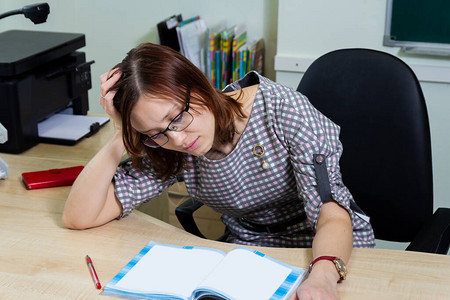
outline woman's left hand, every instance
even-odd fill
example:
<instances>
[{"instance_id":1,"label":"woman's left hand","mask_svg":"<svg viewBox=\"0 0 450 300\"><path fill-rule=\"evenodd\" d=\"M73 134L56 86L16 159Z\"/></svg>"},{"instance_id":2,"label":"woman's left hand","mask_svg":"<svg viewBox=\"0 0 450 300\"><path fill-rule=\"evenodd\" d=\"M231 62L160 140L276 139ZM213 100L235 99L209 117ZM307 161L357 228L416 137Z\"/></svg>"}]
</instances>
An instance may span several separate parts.
<instances>
[{"instance_id":1,"label":"woman's left hand","mask_svg":"<svg viewBox=\"0 0 450 300\"><path fill-rule=\"evenodd\" d=\"M322 275L326 274L314 274L313 275L314 271L298 288L295 294L290 297L289 300L340 300L339 296L337 292L337 284L334 278L326 278Z\"/></svg>"},{"instance_id":2,"label":"woman's left hand","mask_svg":"<svg viewBox=\"0 0 450 300\"><path fill-rule=\"evenodd\" d=\"M313 242L312 249L313 259L322 256L336 256L341 258L344 262L348 262L352 249L353 243L352 226L350 216L346 210L335 201L330 201L323 204L317 221L316 232ZM338 300L339 296L337 292L337 283L340 277L333 262L326 260L319 260L314 265L307 279L301 283L295 294L288 300Z\"/></svg>"}]
</instances>

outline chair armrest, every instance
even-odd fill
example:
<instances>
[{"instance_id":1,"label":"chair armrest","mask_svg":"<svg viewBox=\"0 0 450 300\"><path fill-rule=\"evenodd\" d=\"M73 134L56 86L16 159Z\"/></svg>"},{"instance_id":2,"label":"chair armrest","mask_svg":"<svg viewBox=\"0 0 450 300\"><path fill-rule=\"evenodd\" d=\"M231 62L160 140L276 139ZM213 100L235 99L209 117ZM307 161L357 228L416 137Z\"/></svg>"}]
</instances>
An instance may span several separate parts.
<instances>
[{"instance_id":1,"label":"chair armrest","mask_svg":"<svg viewBox=\"0 0 450 300\"><path fill-rule=\"evenodd\" d=\"M179 221L185 230L186 231L199 237L204 238L206 237L201 233L196 224L193 217L193 213L204 204L195 200L191 198L181 204L175 209L175 213Z\"/></svg>"},{"instance_id":2,"label":"chair armrest","mask_svg":"<svg viewBox=\"0 0 450 300\"><path fill-rule=\"evenodd\" d=\"M410 251L416 251L433 253L440 254L447 254L450 246L450 208L438 208L431 218L425 224L415 237L414 239L406 249Z\"/></svg>"}]
</instances>

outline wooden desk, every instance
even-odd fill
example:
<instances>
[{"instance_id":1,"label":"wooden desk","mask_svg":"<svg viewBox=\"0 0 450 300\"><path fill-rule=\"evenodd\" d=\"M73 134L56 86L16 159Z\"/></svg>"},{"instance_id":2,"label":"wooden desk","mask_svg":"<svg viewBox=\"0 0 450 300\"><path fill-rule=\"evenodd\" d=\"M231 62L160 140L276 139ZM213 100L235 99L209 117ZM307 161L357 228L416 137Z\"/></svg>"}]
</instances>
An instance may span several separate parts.
<instances>
[{"instance_id":1,"label":"wooden desk","mask_svg":"<svg viewBox=\"0 0 450 300\"><path fill-rule=\"evenodd\" d=\"M42 143L20 154L19 157L27 157L36 159L25 165L20 162L13 162L21 164L19 176L22 172L26 172L58 168L69 167L79 165L86 165L89 161L102 147L113 134L113 126L112 122L107 122L94 136L84 139L74 146L68 146ZM140 206L139 209L165 222L169 222L169 206L167 202L167 194L165 191L162 196L156 198ZM0 153L4 158L5 155ZM44 158L49 160L42 160Z\"/></svg>"},{"instance_id":2,"label":"wooden desk","mask_svg":"<svg viewBox=\"0 0 450 300\"><path fill-rule=\"evenodd\" d=\"M21 155L0 154L10 167L10 177L6 180L0 180L0 299L112 299L106 296L100 296L93 283L85 262L86 254L91 255L102 285L111 280L150 240L165 243L214 247L226 251L231 250L235 245L200 239L170 225L138 211L119 221L113 221L101 227L82 231L76 231L63 228L61 220L61 214L70 187L62 187L28 191L23 186L20 176L22 172L49 168L66 167L85 162L101 147L103 135L96 135L75 146L76 154L62 146L40 145ZM450 256L418 253L392 250L355 249L348 267L350 272L347 280L338 286L341 299L450 299ZM306 268L312 258L310 249L282 249L258 247L259 250L275 258L290 264Z\"/></svg>"}]
</instances>

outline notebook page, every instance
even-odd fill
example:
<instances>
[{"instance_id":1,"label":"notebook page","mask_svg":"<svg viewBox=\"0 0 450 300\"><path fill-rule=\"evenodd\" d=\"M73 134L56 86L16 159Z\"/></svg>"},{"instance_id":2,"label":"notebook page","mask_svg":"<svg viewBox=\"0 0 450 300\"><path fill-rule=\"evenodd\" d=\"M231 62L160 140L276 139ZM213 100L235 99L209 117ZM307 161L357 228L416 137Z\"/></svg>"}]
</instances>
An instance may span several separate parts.
<instances>
[{"instance_id":1,"label":"notebook page","mask_svg":"<svg viewBox=\"0 0 450 300\"><path fill-rule=\"evenodd\" d=\"M232 299L270 299L279 289L282 284L286 287L285 283L286 278L291 274L292 268L296 269L297 275L304 273L302 269L291 267L275 261L270 258L255 254L252 250L241 248L236 248L230 252L205 280L200 284L199 288L204 289L219 290ZM288 290L296 287L304 276L299 276L291 286L287 286Z\"/></svg>"},{"instance_id":2,"label":"notebook page","mask_svg":"<svg viewBox=\"0 0 450 300\"><path fill-rule=\"evenodd\" d=\"M123 278L115 284L116 288L137 292L156 292L166 294L181 295L187 298L199 283L224 256L219 252L199 248L189 249L160 245L156 244L133 266Z\"/></svg>"}]
</instances>

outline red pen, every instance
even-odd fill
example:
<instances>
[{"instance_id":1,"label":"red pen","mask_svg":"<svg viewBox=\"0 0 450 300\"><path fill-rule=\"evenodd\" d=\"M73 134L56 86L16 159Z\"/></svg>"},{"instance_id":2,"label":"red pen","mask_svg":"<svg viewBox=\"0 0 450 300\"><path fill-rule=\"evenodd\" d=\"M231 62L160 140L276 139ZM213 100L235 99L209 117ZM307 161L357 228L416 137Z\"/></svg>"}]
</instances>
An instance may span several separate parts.
<instances>
[{"instance_id":1,"label":"red pen","mask_svg":"<svg viewBox=\"0 0 450 300\"><path fill-rule=\"evenodd\" d=\"M101 289L101 285L97 275L91 259L87 254L86 256L86 260L91 274L97 289Z\"/></svg>"}]
</instances>

